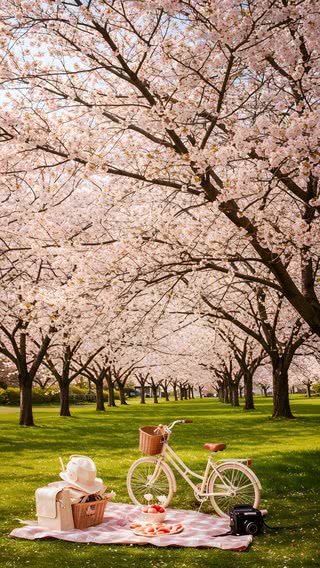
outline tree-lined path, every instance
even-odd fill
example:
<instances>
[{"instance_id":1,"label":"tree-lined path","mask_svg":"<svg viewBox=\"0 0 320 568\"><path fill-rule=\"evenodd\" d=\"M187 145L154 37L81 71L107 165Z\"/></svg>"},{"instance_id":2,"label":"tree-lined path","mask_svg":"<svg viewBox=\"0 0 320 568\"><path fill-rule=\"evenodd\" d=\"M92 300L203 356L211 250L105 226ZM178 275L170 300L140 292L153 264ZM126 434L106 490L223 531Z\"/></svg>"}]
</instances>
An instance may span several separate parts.
<instances>
[{"instance_id":1,"label":"tree-lined path","mask_svg":"<svg viewBox=\"0 0 320 568\"><path fill-rule=\"evenodd\" d=\"M320 8L315 0L298 1L178 0L143 1L63 0L26 2L6 0L0 6L1 38L1 108L0 119L1 163L0 355L17 370L21 392L21 425L32 425L32 384L53 377L61 391L61 414L68 414L68 387L82 375L93 378L101 367L111 398L114 385L118 388L123 405L125 384L146 374L157 398L156 386L173 384L175 391L217 385L218 379L225 398L239 385L244 387L248 409L253 407L251 383L265 364L272 381L273 418L293 418L288 395L298 362L307 357L307 367L314 370L318 356L320 328L319 279L319 144L318 123L319 43L317 35ZM230 397L237 404L237 391Z\"/></svg>"}]
</instances>

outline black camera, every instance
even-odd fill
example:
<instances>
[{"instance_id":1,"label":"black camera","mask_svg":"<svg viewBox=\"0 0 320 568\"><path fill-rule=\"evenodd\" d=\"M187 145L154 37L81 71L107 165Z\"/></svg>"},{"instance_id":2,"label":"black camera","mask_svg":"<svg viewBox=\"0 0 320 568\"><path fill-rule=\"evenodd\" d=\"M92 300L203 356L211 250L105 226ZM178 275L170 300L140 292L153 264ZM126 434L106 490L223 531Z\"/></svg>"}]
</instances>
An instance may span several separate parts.
<instances>
[{"instance_id":1,"label":"black camera","mask_svg":"<svg viewBox=\"0 0 320 568\"><path fill-rule=\"evenodd\" d=\"M238 505L233 508L230 512L230 523L231 533L235 535L243 535L247 534L251 535L255 535L259 533L264 523L262 515L260 510L254 508L249 505Z\"/></svg>"}]
</instances>

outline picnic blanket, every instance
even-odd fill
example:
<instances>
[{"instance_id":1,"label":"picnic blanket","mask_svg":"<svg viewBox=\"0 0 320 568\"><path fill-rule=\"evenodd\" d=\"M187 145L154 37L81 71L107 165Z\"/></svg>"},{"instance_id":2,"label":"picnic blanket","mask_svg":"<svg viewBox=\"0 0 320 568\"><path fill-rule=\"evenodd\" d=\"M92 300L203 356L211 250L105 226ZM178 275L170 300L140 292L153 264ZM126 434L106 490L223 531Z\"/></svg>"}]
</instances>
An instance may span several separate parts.
<instances>
[{"instance_id":1,"label":"picnic blanket","mask_svg":"<svg viewBox=\"0 0 320 568\"><path fill-rule=\"evenodd\" d=\"M109 503L106 509L103 523L83 530L55 531L35 525L26 525L15 529L10 533L11 537L33 540L44 538L52 538L79 543L142 545L150 544L160 547L174 546L179 547L206 547L240 551L245 550L253 540L252 535L237 536L231 535L220 537L215 536L230 530L229 520L218 517L211 514L206 514L191 510L167 509L166 521L173 523L183 523L184 527L183 532L173 535L164 535L150 538L135 535L130 528L130 524L139 519L139 506L121 503Z\"/></svg>"}]
</instances>

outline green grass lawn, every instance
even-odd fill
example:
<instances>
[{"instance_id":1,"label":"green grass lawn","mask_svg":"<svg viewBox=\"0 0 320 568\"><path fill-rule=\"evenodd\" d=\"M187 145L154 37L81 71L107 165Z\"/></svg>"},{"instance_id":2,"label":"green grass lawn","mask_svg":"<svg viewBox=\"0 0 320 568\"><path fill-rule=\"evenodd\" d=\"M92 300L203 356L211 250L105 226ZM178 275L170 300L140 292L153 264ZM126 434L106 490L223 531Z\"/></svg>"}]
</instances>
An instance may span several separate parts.
<instances>
[{"instance_id":1,"label":"green grass lawn","mask_svg":"<svg viewBox=\"0 0 320 568\"><path fill-rule=\"evenodd\" d=\"M96 413L92 405L72 407L73 418L59 418L57 407L37 407L34 412L37 428L22 428L18 426L18 408L0 407L1 435L1 532L0 567L26 567L41 568L57 566L61 568L139 567L144 568L243 567L276 567L282 568L320 566L319 552L319 494L320 490L319 463L320 434L319 429L320 398L307 399L302 396L293 396L292 407L297 420L289 421L271 421L271 400L257 397L255 411L248 412L226 406L213 399L161 403L156 406L149 402L145 407L130 401L129 406L109 409L104 413ZM294 530L273 532L269 530L254 539L253 545L245 552L238 553L211 549L191 549L98 545L81 545L54 540L25 541L8 538L9 533L18 524L15 518L29 519L35 516L34 492L36 488L58 479L60 468L58 457L62 455L65 461L71 453L85 453L95 460L99 474L105 481L109 490L114 489L117 493L116 501L129 501L126 489L126 474L131 463L140 456L138 449L138 427L147 424L167 423L177 418L191 418L195 423L175 427L171 445L192 468L201 472L207 459L207 452L202 448L205 441L224 441L228 446L224 457L252 457L253 467L262 484L262 507L270 510L267 521L271 525L313 525ZM178 489L171 506L188 509L196 507L191 489L181 478L177 477ZM210 512L209 505L204 505L203 512Z\"/></svg>"}]
</instances>

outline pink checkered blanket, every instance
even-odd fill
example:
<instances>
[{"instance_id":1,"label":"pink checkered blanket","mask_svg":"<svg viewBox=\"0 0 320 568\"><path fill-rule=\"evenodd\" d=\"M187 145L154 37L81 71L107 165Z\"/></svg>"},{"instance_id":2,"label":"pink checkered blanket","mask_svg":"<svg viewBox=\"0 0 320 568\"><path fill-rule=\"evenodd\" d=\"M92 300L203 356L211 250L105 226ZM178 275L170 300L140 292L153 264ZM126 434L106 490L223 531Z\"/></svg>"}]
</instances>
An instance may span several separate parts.
<instances>
[{"instance_id":1,"label":"pink checkered blanket","mask_svg":"<svg viewBox=\"0 0 320 568\"><path fill-rule=\"evenodd\" d=\"M45 538L52 538L79 543L112 544L141 545L150 544L160 547L176 546L181 547L213 547L228 550L245 550L254 539L249 535L241 536L230 535L222 537L214 536L228 531L230 527L228 519L223 519L219 517L190 510L167 509L166 521L173 523L181 522L184 526L183 532L173 535L163 535L151 538L135 535L130 528L130 524L139 519L139 507L130 504L118 503L108 503L105 513L104 522L96 526L84 530L56 531L41 527L37 525L28 525L17 528L12 531L10 536L30 540Z\"/></svg>"}]
</instances>

